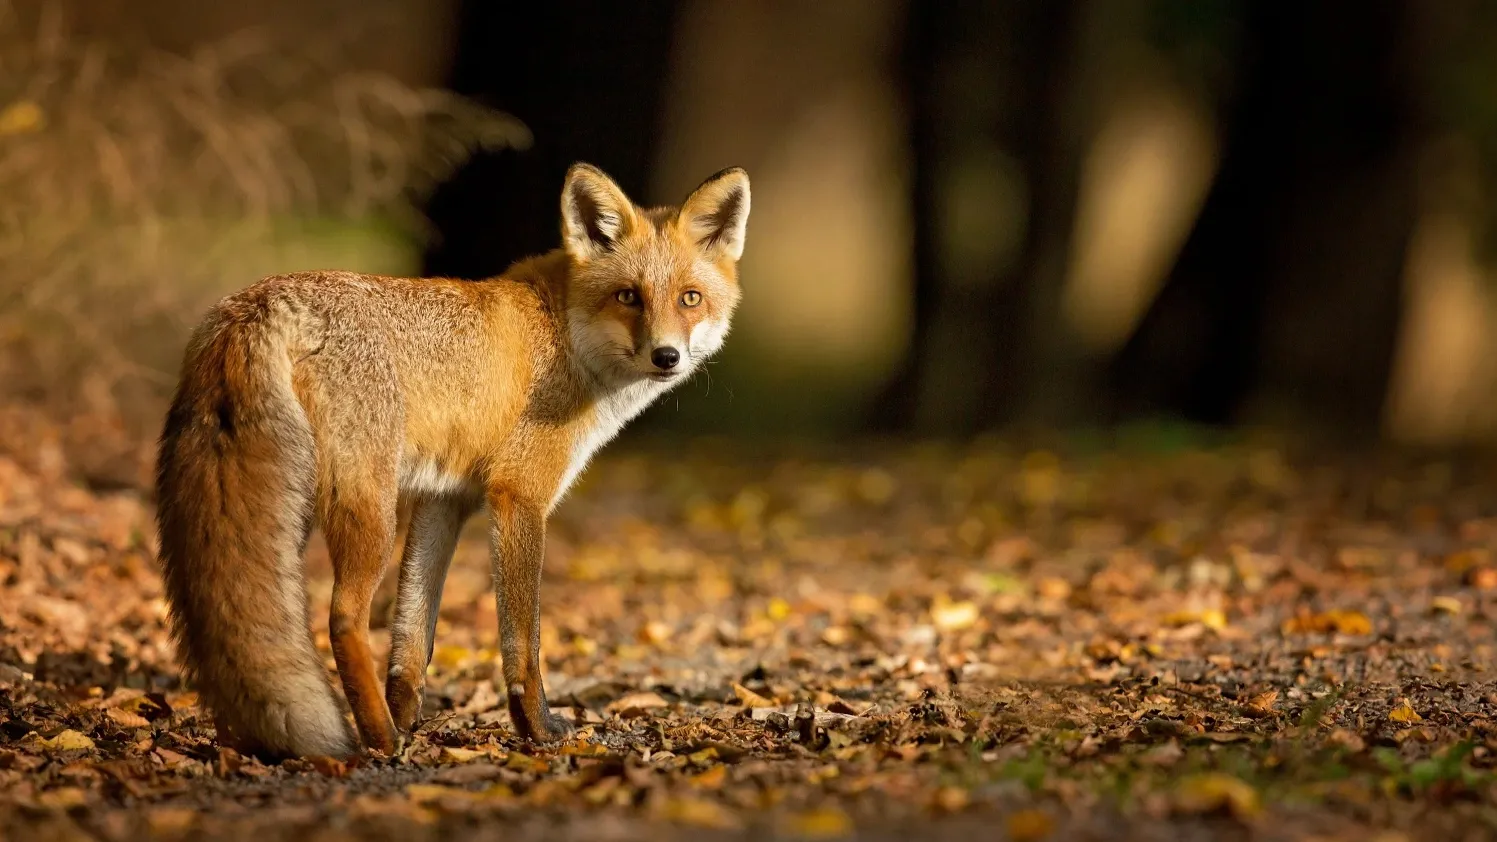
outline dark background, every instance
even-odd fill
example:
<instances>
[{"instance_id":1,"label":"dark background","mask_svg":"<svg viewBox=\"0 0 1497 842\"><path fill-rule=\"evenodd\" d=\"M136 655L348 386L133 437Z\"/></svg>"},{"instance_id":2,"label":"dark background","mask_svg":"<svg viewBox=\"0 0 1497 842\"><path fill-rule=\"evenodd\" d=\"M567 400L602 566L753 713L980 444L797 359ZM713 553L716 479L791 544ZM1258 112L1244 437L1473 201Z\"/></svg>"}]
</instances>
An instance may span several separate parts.
<instances>
[{"instance_id":1,"label":"dark background","mask_svg":"<svg viewBox=\"0 0 1497 842\"><path fill-rule=\"evenodd\" d=\"M6 24L23 42L61 8L70 37L191 56L251 26L265 42L329 56L326 73L383 72L414 88L443 87L519 119L531 143L482 153L425 193L402 194L431 221L407 262L411 271L479 278L557 243L556 198L566 166L580 159L602 166L640 203L676 202L704 176L731 164L749 169L755 198L743 271L746 301L720 361L647 414L637 433L964 435L1014 426L1079 428L1157 418L1224 426L1273 425L1356 438L1448 443L1488 439L1495 414L1488 195L1497 140L1497 6L1477 0L1290 3L1241 0L1095 0L731 2L543 3L299 0L212 9L182 0L76 0L47 7L20 2ZM246 264L205 283L214 295L254 280ZM176 342L140 366L170 375L186 332ZM168 375L133 388L110 379L110 395L158 395ZM36 80L0 86L0 104L25 98ZM277 256L253 263L277 271L307 267ZM150 348L124 334L120 347Z\"/></svg>"}]
</instances>

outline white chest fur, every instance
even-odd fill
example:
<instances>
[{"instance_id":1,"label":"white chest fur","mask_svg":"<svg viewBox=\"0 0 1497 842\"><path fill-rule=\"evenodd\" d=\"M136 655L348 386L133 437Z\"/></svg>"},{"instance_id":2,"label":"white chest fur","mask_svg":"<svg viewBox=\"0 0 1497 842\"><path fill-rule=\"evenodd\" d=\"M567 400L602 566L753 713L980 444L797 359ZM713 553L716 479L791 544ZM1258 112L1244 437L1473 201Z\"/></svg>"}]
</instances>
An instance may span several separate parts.
<instances>
[{"instance_id":1,"label":"white chest fur","mask_svg":"<svg viewBox=\"0 0 1497 842\"><path fill-rule=\"evenodd\" d=\"M650 381L643 381L625 386L600 398L595 405L590 423L579 430L573 446L571 457L551 504L553 508L564 496L598 450L614 438L624 426L668 389L666 385Z\"/></svg>"}]
</instances>

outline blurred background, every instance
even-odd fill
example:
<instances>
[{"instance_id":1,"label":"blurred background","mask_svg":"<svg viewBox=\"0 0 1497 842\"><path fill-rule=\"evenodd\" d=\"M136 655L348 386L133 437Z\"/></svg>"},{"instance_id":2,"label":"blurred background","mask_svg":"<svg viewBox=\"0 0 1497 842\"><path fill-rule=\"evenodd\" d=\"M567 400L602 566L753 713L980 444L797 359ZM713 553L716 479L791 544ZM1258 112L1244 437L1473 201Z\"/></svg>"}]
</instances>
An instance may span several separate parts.
<instances>
[{"instance_id":1,"label":"blurred background","mask_svg":"<svg viewBox=\"0 0 1497 842\"><path fill-rule=\"evenodd\" d=\"M493 0L275 0L223 5L184 0L11 0L0 4L0 385L6 405L44 407L68 439L97 447L96 481L108 482L111 456L155 435L188 331L215 298L272 272L326 267L481 278L558 243L556 202L565 168L578 159L602 166L640 203L676 202L707 175L731 164L748 168L755 194L743 271L744 302L726 349L710 371L653 408L630 435L833 436L961 436L999 429L1104 429L1142 419L1331 432L1341 439L1451 445L1488 442L1497 431L1497 217L1490 204L1497 169L1497 4L1476 0L1287 3L1246 0L788 0L504 3Z\"/></svg>"}]
</instances>

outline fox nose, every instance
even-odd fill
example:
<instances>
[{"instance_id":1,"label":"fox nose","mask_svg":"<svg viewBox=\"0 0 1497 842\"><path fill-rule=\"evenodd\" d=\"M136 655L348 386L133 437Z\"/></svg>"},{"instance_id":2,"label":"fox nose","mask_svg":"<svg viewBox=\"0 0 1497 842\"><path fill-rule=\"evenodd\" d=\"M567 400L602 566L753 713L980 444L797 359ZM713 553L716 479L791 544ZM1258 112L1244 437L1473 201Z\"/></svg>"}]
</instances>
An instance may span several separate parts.
<instances>
[{"instance_id":1,"label":"fox nose","mask_svg":"<svg viewBox=\"0 0 1497 842\"><path fill-rule=\"evenodd\" d=\"M680 361L680 354L678 350L673 347L666 346L657 348L652 351L651 358L652 363L658 368L665 370L673 369Z\"/></svg>"}]
</instances>

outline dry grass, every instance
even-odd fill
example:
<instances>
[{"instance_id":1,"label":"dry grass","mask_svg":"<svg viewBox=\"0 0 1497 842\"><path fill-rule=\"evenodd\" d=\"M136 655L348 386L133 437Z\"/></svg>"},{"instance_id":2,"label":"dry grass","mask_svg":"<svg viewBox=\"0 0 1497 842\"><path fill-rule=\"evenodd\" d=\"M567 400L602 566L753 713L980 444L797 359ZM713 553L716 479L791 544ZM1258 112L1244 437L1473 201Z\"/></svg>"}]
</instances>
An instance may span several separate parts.
<instances>
[{"instance_id":1,"label":"dry grass","mask_svg":"<svg viewBox=\"0 0 1497 842\"><path fill-rule=\"evenodd\" d=\"M295 52L264 36L239 35L183 57L72 38L60 13L45 14L39 26L29 27L0 5L0 401L43 403L61 414L111 414L127 427L149 424L174 378L177 358L191 323L214 298L265 273L303 267L307 244L331 235L361 237L350 259L378 262L380 248L407 254L423 233L417 201L478 147L521 146L530 140L522 124L448 92L412 89L391 78L350 69L334 55Z\"/></svg>"}]
</instances>

